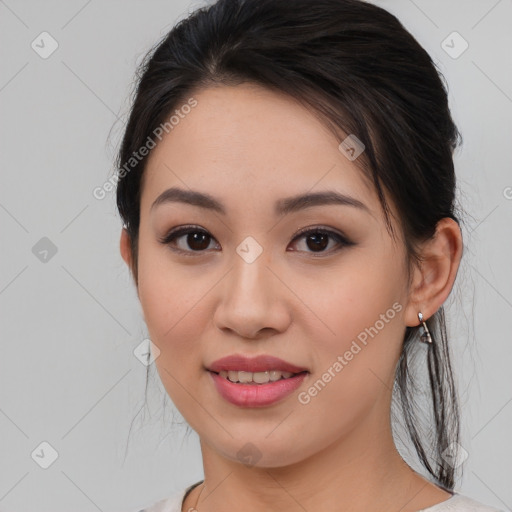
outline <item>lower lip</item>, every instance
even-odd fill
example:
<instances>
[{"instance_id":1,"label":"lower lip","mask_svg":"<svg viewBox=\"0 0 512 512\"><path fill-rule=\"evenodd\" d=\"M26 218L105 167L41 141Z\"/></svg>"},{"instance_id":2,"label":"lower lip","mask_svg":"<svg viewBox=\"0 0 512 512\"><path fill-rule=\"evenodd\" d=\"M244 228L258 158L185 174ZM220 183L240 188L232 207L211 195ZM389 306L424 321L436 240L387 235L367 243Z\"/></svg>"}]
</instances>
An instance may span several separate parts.
<instances>
[{"instance_id":1,"label":"lower lip","mask_svg":"<svg viewBox=\"0 0 512 512\"><path fill-rule=\"evenodd\" d=\"M216 373L209 371L217 390L222 397L229 402L235 405L243 407L261 407L270 405L283 399L295 391L302 383L308 372L300 373L287 379L281 379L277 381L264 384L250 384L234 383Z\"/></svg>"}]
</instances>

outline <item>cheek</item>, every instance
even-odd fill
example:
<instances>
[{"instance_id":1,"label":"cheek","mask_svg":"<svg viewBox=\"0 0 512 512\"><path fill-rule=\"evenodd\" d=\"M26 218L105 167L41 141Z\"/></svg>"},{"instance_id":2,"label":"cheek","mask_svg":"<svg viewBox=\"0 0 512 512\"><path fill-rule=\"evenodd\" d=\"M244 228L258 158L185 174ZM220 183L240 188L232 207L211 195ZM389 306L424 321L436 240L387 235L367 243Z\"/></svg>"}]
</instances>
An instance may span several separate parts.
<instances>
[{"instance_id":1,"label":"cheek","mask_svg":"<svg viewBox=\"0 0 512 512\"><path fill-rule=\"evenodd\" d=\"M350 400L350 396L360 398L359 393L366 393L368 398L379 391L379 379L387 383L393 381L395 365L400 353L404 330L402 318L404 309L402 289L403 275L398 267L396 256L381 251L379 259L374 256L354 258L350 268L346 267L343 276L336 279L334 284L329 287L327 294L318 294L317 306L331 332L329 336L322 336L315 344L317 348L318 370L316 377L320 376L330 369L337 377L330 380L338 382L341 390L329 398L340 401ZM342 390L360 389L358 393L346 393ZM368 379L376 384L377 388L366 385ZM330 375L326 375L324 380L328 380ZM343 359L340 363L338 355Z\"/></svg>"},{"instance_id":2,"label":"cheek","mask_svg":"<svg viewBox=\"0 0 512 512\"><path fill-rule=\"evenodd\" d=\"M327 321L335 334L334 338L342 339L353 338L373 325L384 315L384 320L395 319L403 308L403 300L402 285L403 275L398 271L396 263L387 258L355 258L351 265L347 265L329 287L327 294L321 294L317 292L318 297L316 302L320 304L319 311L324 311ZM386 322L386 326L390 326L392 322Z\"/></svg>"},{"instance_id":3,"label":"cheek","mask_svg":"<svg viewBox=\"0 0 512 512\"><path fill-rule=\"evenodd\" d=\"M195 283L185 274L171 270L168 264L160 265L157 258L142 258L139 267L139 296L150 338L160 351L159 357L155 361L155 365L165 390L176 407L187 417L193 415L195 402L190 400L190 396L197 396L201 383L200 377L205 377L202 365L203 360L199 342L205 319L210 317L205 310L208 302L202 299L208 288L204 283Z\"/></svg>"},{"instance_id":4,"label":"cheek","mask_svg":"<svg viewBox=\"0 0 512 512\"><path fill-rule=\"evenodd\" d=\"M205 294L207 289L206 284L193 279L186 270L176 268L170 265L161 251L155 251L154 256L149 251L141 254L139 262L139 297L145 320L151 338L161 351L157 364L165 364L166 367L177 368L194 354L195 345L193 340L199 340L198 332L201 327L200 318L206 318L203 309L207 302L201 300Z\"/></svg>"},{"instance_id":5,"label":"cheek","mask_svg":"<svg viewBox=\"0 0 512 512\"><path fill-rule=\"evenodd\" d=\"M394 295L386 290L359 285L361 286L349 287L337 292L330 305L331 328L337 335L329 337L333 340L326 342L326 337L316 335L316 342L309 345L316 357L314 371L308 384L298 397L299 409L308 419L308 429L313 432L324 432L325 439L333 439L347 433L361 423L370 411L378 411L386 404L393 385L396 363L399 356L403 331L401 316L402 307L398 301L393 301ZM372 294L380 294L380 300L376 299ZM315 340L314 334L310 339Z\"/></svg>"}]
</instances>

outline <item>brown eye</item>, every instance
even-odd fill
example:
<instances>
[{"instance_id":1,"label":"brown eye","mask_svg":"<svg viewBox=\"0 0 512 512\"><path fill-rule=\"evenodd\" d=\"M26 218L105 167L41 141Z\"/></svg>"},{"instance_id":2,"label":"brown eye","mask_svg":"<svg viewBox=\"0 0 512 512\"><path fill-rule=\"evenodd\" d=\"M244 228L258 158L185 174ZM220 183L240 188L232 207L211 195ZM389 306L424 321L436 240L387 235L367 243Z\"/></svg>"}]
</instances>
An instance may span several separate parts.
<instances>
[{"instance_id":1,"label":"brown eye","mask_svg":"<svg viewBox=\"0 0 512 512\"><path fill-rule=\"evenodd\" d=\"M305 238L306 252L321 253L328 252L334 252L326 249L329 245L330 240L334 240L338 245L338 250L345 246L355 245L345 237L333 231L317 228L313 228L302 231L299 235L294 238L293 242Z\"/></svg>"},{"instance_id":2,"label":"brown eye","mask_svg":"<svg viewBox=\"0 0 512 512\"><path fill-rule=\"evenodd\" d=\"M187 255L193 256L205 252L209 249L211 242L215 239L206 231L193 226L185 226L173 230L159 240L162 244L167 245L174 251ZM305 249L298 249L302 252L318 253L319 254L335 252L345 246L355 245L344 236L331 230L316 228L310 228L302 231L293 239L292 243L296 243L296 240L305 239ZM335 242L335 248L331 250L327 249L331 241Z\"/></svg>"},{"instance_id":3,"label":"brown eye","mask_svg":"<svg viewBox=\"0 0 512 512\"><path fill-rule=\"evenodd\" d=\"M183 253L203 252L208 249L212 240L215 239L205 231L194 227L183 227L172 231L159 240L162 244L168 245L175 251ZM178 245L180 241L182 245Z\"/></svg>"},{"instance_id":4,"label":"brown eye","mask_svg":"<svg viewBox=\"0 0 512 512\"><path fill-rule=\"evenodd\" d=\"M186 235L186 243L191 249L195 251L199 251L207 249L209 245L210 241L210 237L206 233L200 232L191 232Z\"/></svg>"},{"instance_id":5,"label":"brown eye","mask_svg":"<svg viewBox=\"0 0 512 512\"><path fill-rule=\"evenodd\" d=\"M322 233L315 233L307 236L307 247L314 251L318 250L322 251L328 246L329 242L329 235Z\"/></svg>"}]
</instances>

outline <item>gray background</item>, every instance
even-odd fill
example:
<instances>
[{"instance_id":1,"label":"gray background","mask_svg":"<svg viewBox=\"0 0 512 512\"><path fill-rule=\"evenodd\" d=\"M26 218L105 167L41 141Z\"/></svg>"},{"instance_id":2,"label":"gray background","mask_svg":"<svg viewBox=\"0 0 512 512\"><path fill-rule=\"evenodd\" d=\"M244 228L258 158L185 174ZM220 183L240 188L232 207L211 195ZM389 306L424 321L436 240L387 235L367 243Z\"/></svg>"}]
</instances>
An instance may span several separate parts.
<instances>
[{"instance_id":1,"label":"gray background","mask_svg":"<svg viewBox=\"0 0 512 512\"><path fill-rule=\"evenodd\" d=\"M201 3L181 1L66 1L0 0L0 130L1 160L0 215L1 237L0 293L1 348L0 369L0 511L135 511L203 477L197 435L184 438L185 426L170 426L172 407L152 366L148 409L143 409L146 368L132 353L147 335L133 284L119 253L120 222L112 193L97 201L91 192L112 174L114 156L127 112L135 65L143 54L182 17ZM461 201L468 215L464 230L466 251L453 293L448 300L449 328L463 407L463 447L469 454L458 489L474 498L503 509L512 507L512 380L511 376L512 250L512 159L511 155L512 87L512 0L449 1L441 0L384 0L377 3L394 13L435 59L449 82L452 112L464 138L464 146L455 154ZM455 30L470 44L468 50L454 59L440 45ZM31 46L45 30L58 42L58 49L45 60ZM49 442L59 457L45 470L37 462L51 453L41 442ZM46 236L57 249L41 262L49 243ZM50 39L45 39L45 52L50 48ZM458 51L460 42L449 43Z\"/></svg>"}]
</instances>

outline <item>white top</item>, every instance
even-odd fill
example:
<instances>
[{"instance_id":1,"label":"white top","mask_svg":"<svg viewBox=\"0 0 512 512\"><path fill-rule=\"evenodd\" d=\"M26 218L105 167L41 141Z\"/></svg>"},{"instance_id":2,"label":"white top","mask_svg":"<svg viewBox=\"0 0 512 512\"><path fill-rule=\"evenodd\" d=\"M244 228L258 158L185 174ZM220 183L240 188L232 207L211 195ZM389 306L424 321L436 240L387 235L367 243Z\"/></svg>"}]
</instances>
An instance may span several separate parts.
<instances>
[{"instance_id":1,"label":"white top","mask_svg":"<svg viewBox=\"0 0 512 512\"><path fill-rule=\"evenodd\" d=\"M483 504L467 496L454 491L452 497L440 503L417 512L505 512L503 511ZM182 507L183 501L187 492L203 482L202 481L185 488L175 493L169 498L158 501L151 506L138 512L182 512Z\"/></svg>"}]
</instances>

